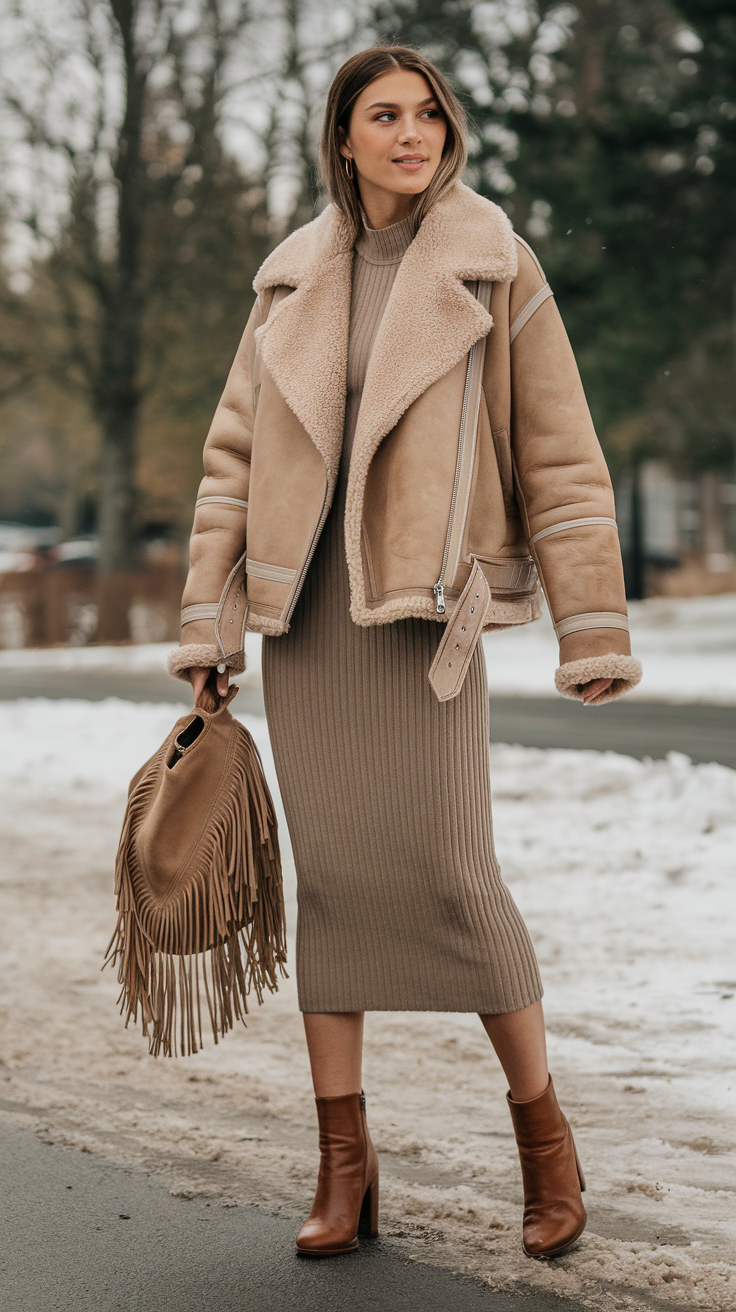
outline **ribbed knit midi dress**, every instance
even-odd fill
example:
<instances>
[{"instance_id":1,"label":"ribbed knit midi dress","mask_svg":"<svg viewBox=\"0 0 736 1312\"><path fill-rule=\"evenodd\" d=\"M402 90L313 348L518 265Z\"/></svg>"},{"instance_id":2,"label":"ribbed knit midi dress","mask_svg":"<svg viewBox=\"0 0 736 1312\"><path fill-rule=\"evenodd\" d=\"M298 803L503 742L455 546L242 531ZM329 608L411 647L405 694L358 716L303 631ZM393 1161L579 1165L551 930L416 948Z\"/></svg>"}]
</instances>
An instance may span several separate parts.
<instances>
[{"instance_id":1,"label":"ribbed knit midi dress","mask_svg":"<svg viewBox=\"0 0 736 1312\"><path fill-rule=\"evenodd\" d=\"M263 638L263 676L267 721L296 865L298 906L296 970L300 1010L307 1012L382 1010L476 1011L483 1014L515 1012L537 1000L542 992L535 955L525 925L501 877L493 846L490 784L488 695L482 644L477 647L460 696L443 704L436 699L426 677L444 628L438 622L412 618L373 627L359 627L351 620L344 538L345 496L353 436L369 357L399 264L412 238L409 220L382 230L363 230L356 244L353 273L345 425L340 471L334 500L286 636Z\"/></svg>"}]
</instances>

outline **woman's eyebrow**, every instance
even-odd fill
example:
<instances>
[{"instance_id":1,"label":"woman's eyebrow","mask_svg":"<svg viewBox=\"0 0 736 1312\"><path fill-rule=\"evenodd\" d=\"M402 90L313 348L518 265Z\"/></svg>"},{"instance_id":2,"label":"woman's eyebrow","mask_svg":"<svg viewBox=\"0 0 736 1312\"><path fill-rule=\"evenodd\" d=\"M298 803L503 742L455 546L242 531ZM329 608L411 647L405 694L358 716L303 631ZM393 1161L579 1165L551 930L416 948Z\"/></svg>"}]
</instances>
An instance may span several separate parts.
<instances>
[{"instance_id":1,"label":"woman's eyebrow","mask_svg":"<svg viewBox=\"0 0 736 1312\"><path fill-rule=\"evenodd\" d=\"M393 102L375 102L367 108L370 110L377 108L392 109L397 109L401 108L399 105ZM436 97L431 96L419 103L418 107L420 108L436 102Z\"/></svg>"}]
</instances>

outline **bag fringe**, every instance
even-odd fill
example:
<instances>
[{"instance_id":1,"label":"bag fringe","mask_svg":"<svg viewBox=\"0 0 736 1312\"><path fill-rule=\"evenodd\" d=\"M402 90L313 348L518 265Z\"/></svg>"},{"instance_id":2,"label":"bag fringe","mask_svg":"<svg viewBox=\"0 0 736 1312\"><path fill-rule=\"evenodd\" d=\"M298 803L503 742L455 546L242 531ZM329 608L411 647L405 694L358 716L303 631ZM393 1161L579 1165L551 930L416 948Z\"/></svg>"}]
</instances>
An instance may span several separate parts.
<instances>
[{"instance_id":1,"label":"bag fringe","mask_svg":"<svg viewBox=\"0 0 736 1312\"><path fill-rule=\"evenodd\" d=\"M233 745L225 772L228 788L217 796L207 821L206 837L197 854L197 871L188 873L187 885L161 901L154 900L142 876L136 838L155 794L173 734L149 763L129 799L116 862L115 892L119 917L102 966L118 964L119 1006L126 1027L139 1016L152 1056L192 1055L203 1047L201 983L215 1043L248 1014L247 996L253 988L260 1005L265 991L278 991L278 973L285 977L286 946L284 906L276 816L258 750L246 729L236 721Z\"/></svg>"}]
</instances>

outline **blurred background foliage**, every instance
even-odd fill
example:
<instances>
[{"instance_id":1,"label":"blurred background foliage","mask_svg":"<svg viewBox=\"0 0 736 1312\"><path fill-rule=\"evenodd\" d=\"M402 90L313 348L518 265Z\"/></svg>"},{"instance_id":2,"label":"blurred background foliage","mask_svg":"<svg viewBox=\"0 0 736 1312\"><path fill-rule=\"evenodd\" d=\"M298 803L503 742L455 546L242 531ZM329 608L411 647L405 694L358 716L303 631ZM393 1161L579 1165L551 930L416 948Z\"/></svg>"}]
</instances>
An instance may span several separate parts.
<instances>
[{"instance_id":1,"label":"blurred background foliage","mask_svg":"<svg viewBox=\"0 0 736 1312\"><path fill-rule=\"evenodd\" d=\"M69 5L16 0L3 22L5 123L0 178L0 467L0 520L58 524L64 537L97 532L102 572L130 570L148 541L185 541L201 466L201 444L252 302L251 280L269 248L323 205L316 172L316 144L325 90L345 56L380 39L418 45L448 73L467 106L471 124L469 184L502 205L541 258L571 336L601 440L616 477L628 478L636 519L638 470L649 460L664 462L680 480L733 480L736 455L736 12L730 0L579 0L576 5L526 0L381 0L328 10L316 0L287 0L259 9L259 0L80 0Z\"/></svg>"},{"instance_id":2,"label":"blurred background foliage","mask_svg":"<svg viewBox=\"0 0 736 1312\"><path fill-rule=\"evenodd\" d=\"M698 2L673 5L657 0L582 0L576 5L540 5L500 20L497 5L400 3L386 10L384 22L402 37L428 48L458 82L467 84L475 131L471 179L477 189L506 205L518 230L535 246L556 294L574 345L597 424L612 463L632 457L632 447L663 451L685 469L732 466L736 425L730 380L736 358L736 12L732 3Z\"/></svg>"}]
</instances>

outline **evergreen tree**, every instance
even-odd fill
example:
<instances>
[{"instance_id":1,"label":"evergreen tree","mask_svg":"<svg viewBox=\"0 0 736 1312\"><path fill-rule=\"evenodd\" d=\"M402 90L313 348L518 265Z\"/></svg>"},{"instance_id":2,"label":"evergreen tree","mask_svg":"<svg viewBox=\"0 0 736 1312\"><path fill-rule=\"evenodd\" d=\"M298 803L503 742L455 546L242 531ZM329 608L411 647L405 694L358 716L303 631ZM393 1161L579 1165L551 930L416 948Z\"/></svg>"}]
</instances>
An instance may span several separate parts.
<instances>
[{"instance_id":1,"label":"evergreen tree","mask_svg":"<svg viewBox=\"0 0 736 1312\"><path fill-rule=\"evenodd\" d=\"M377 24L387 36L422 46L447 71L464 94L475 129L470 157L472 185L505 206L519 231L536 248L552 284L575 347L594 416L615 460L613 435L627 419L640 412L652 383L682 354L697 335L731 314L736 196L733 186L732 103L735 99L733 22L724 3L670 5L663 0L580 0L576 7L542 3L525 10L432 0L390 0L377 9Z\"/></svg>"}]
</instances>

